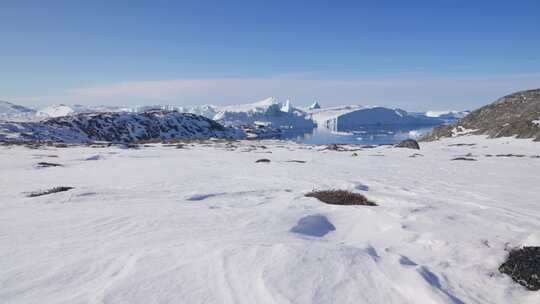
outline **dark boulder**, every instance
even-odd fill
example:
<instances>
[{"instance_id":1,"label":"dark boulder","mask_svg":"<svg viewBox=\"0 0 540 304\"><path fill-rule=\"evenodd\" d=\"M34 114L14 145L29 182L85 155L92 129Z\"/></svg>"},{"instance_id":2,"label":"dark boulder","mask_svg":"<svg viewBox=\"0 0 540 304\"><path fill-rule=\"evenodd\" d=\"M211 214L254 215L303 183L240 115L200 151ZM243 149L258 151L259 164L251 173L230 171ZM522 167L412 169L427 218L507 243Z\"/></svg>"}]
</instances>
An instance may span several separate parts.
<instances>
[{"instance_id":1,"label":"dark boulder","mask_svg":"<svg viewBox=\"0 0 540 304\"><path fill-rule=\"evenodd\" d=\"M503 263L499 268L500 272L508 275L516 282L524 286L528 289L533 291L540 290L540 249L539 245L534 247L524 247L520 249L515 249L510 252L506 262Z\"/></svg>"},{"instance_id":2,"label":"dark boulder","mask_svg":"<svg viewBox=\"0 0 540 304\"><path fill-rule=\"evenodd\" d=\"M401 148L418 149L419 151L420 147L418 143L418 142L412 139L406 139L396 145L394 146L396 147Z\"/></svg>"},{"instance_id":3,"label":"dark boulder","mask_svg":"<svg viewBox=\"0 0 540 304\"><path fill-rule=\"evenodd\" d=\"M272 162L268 159L259 159L254 162L256 163L268 163Z\"/></svg>"}]
</instances>

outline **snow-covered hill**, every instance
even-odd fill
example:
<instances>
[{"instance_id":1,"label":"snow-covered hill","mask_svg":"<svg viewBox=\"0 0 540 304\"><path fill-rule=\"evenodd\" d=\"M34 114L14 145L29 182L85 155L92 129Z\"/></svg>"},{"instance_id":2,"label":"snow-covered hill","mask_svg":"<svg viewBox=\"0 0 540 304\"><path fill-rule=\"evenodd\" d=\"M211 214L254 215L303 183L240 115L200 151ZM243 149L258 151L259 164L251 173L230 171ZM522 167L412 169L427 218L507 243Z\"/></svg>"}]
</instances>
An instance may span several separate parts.
<instances>
[{"instance_id":1,"label":"snow-covered hill","mask_svg":"<svg viewBox=\"0 0 540 304\"><path fill-rule=\"evenodd\" d=\"M432 133L426 136L424 140L436 140L443 137L451 137L469 134L484 134L494 137L499 137L516 136L519 138L535 138L535 140L540 141L540 125L536 123L540 118L540 89L521 91L500 98L488 105L482 107L474 111L457 121L455 125L448 125L435 128Z\"/></svg>"},{"instance_id":2,"label":"snow-covered hill","mask_svg":"<svg viewBox=\"0 0 540 304\"><path fill-rule=\"evenodd\" d=\"M75 109L69 106L61 104L57 105L53 105L45 107L37 111L36 115L40 117L47 118L54 117L58 117L71 115L77 113Z\"/></svg>"},{"instance_id":3,"label":"snow-covered hill","mask_svg":"<svg viewBox=\"0 0 540 304\"><path fill-rule=\"evenodd\" d=\"M149 111L141 113L84 113L75 115L52 118L39 122L6 122L0 123L0 140L16 141L20 140L72 142L107 141L114 142L129 142L149 140L163 140L185 138L207 138L211 137L222 138L242 138L246 135L240 129L227 128L212 120L198 115L173 111Z\"/></svg>"},{"instance_id":4,"label":"snow-covered hill","mask_svg":"<svg viewBox=\"0 0 540 304\"><path fill-rule=\"evenodd\" d=\"M0 121L27 121L33 119L36 111L32 109L5 101L0 101Z\"/></svg>"},{"instance_id":5,"label":"snow-covered hill","mask_svg":"<svg viewBox=\"0 0 540 304\"><path fill-rule=\"evenodd\" d=\"M36 112L36 116L40 119L52 118L57 117L68 116L83 113L93 113L116 112L145 112L143 111L136 111L132 108L127 107L105 106L99 106L77 105L79 104L72 105L58 104L45 107L40 109Z\"/></svg>"}]
</instances>

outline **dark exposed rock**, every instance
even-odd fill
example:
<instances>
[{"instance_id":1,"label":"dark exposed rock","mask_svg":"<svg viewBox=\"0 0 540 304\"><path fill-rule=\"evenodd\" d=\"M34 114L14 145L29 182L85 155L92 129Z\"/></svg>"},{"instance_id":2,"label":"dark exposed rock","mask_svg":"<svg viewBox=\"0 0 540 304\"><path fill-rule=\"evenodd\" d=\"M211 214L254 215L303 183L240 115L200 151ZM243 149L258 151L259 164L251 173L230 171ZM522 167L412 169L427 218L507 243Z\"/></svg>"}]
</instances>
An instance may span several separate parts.
<instances>
[{"instance_id":1,"label":"dark exposed rock","mask_svg":"<svg viewBox=\"0 0 540 304\"><path fill-rule=\"evenodd\" d=\"M499 268L500 272L508 275L516 282L524 286L528 289L533 291L540 290L540 247L537 246L533 247L523 247L523 248L510 251L507 260Z\"/></svg>"},{"instance_id":2,"label":"dark exposed rock","mask_svg":"<svg viewBox=\"0 0 540 304\"><path fill-rule=\"evenodd\" d=\"M395 147L402 148L416 149L420 149L420 147L417 141L412 139L406 139L395 145Z\"/></svg>"},{"instance_id":3,"label":"dark exposed rock","mask_svg":"<svg viewBox=\"0 0 540 304\"><path fill-rule=\"evenodd\" d=\"M451 144L447 145L450 147L454 147L454 146L458 147L463 146L473 146L477 145L473 143L469 144L463 143L458 143L456 144Z\"/></svg>"},{"instance_id":4,"label":"dark exposed rock","mask_svg":"<svg viewBox=\"0 0 540 304\"><path fill-rule=\"evenodd\" d=\"M247 124L242 124L238 125L235 125L235 127L242 130L246 135L246 139L280 139L283 135L283 131L279 128L274 128L270 126L255 125Z\"/></svg>"},{"instance_id":5,"label":"dark exposed rock","mask_svg":"<svg viewBox=\"0 0 540 304\"><path fill-rule=\"evenodd\" d=\"M343 190L324 190L322 191L314 191L306 194L305 197L312 197L316 198L321 201L328 204L339 205L359 205L376 206L377 204L373 202L368 200L365 196L361 194Z\"/></svg>"},{"instance_id":6,"label":"dark exposed rock","mask_svg":"<svg viewBox=\"0 0 540 304\"><path fill-rule=\"evenodd\" d=\"M34 197L46 195L55 193L67 191L73 189L74 189L74 187L70 187L60 186L61 187L57 187L42 191L38 191L29 193L27 196L30 197Z\"/></svg>"},{"instance_id":7,"label":"dark exposed rock","mask_svg":"<svg viewBox=\"0 0 540 304\"><path fill-rule=\"evenodd\" d=\"M46 162L38 162L37 165L37 167L41 168L50 167L57 167L62 166L61 164Z\"/></svg>"},{"instance_id":8,"label":"dark exposed rock","mask_svg":"<svg viewBox=\"0 0 540 304\"><path fill-rule=\"evenodd\" d=\"M256 163L268 163L272 162L268 159L258 159L258 160L254 162Z\"/></svg>"},{"instance_id":9,"label":"dark exposed rock","mask_svg":"<svg viewBox=\"0 0 540 304\"><path fill-rule=\"evenodd\" d=\"M500 137L516 136L518 138L532 138L537 141L540 141L540 88L535 90L523 91L517 92L499 99L493 103L476 110L458 121L455 125L445 125L437 127L430 133L421 139L423 140L430 141L446 137L451 137L463 134L483 134L493 138Z\"/></svg>"},{"instance_id":10,"label":"dark exposed rock","mask_svg":"<svg viewBox=\"0 0 540 304\"><path fill-rule=\"evenodd\" d=\"M324 150L339 151L343 151L343 148L340 146L336 144L329 144L331 145L327 145Z\"/></svg>"},{"instance_id":11,"label":"dark exposed rock","mask_svg":"<svg viewBox=\"0 0 540 304\"><path fill-rule=\"evenodd\" d=\"M498 157L517 157L519 158L524 157L527 155L519 154L499 154L495 156Z\"/></svg>"},{"instance_id":12,"label":"dark exposed rock","mask_svg":"<svg viewBox=\"0 0 540 304\"><path fill-rule=\"evenodd\" d=\"M417 153L415 153L409 156L411 158L419 157L423 157L424 155Z\"/></svg>"},{"instance_id":13,"label":"dark exposed rock","mask_svg":"<svg viewBox=\"0 0 540 304\"><path fill-rule=\"evenodd\" d=\"M55 147L68 147L61 142L84 143L99 141L122 143L161 141L166 141L174 139L232 138L242 138L246 135L242 130L225 127L215 121L198 115L173 111L160 111L136 113L83 113L75 115L52 118L39 122L28 122L20 123L0 122L0 140L6 141L55 142Z\"/></svg>"},{"instance_id":14,"label":"dark exposed rock","mask_svg":"<svg viewBox=\"0 0 540 304\"><path fill-rule=\"evenodd\" d=\"M455 161L460 160L463 161L477 161L476 159L467 157L457 157L450 160Z\"/></svg>"},{"instance_id":15,"label":"dark exposed rock","mask_svg":"<svg viewBox=\"0 0 540 304\"><path fill-rule=\"evenodd\" d=\"M346 145L336 144L330 144L328 145L319 151L331 150L329 151L351 152L356 151L360 151L363 149L361 148L353 148Z\"/></svg>"}]
</instances>

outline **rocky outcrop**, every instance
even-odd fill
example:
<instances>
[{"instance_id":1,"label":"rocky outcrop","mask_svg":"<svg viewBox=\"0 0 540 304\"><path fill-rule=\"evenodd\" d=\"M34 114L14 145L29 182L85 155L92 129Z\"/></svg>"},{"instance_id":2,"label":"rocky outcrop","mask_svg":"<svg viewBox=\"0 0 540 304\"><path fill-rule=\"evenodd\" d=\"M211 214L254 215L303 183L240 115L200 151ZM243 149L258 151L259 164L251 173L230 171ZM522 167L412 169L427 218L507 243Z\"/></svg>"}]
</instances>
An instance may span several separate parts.
<instances>
[{"instance_id":1,"label":"rocky outcrop","mask_svg":"<svg viewBox=\"0 0 540 304\"><path fill-rule=\"evenodd\" d=\"M499 268L499 272L509 275L513 280L531 290L540 290L540 247L525 247L520 249L516 249L510 252L507 261L502 264Z\"/></svg>"},{"instance_id":2,"label":"rocky outcrop","mask_svg":"<svg viewBox=\"0 0 540 304\"><path fill-rule=\"evenodd\" d=\"M425 136L422 140L431 141L446 137L454 137L467 134L483 134L492 137L502 137L515 136L518 138L532 138L537 141L540 141L540 88L535 90L521 91L501 98L493 103L476 110L463 118L453 125L446 125L437 127L429 134Z\"/></svg>"},{"instance_id":3,"label":"rocky outcrop","mask_svg":"<svg viewBox=\"0 0 540 304\"><path fill-rule=\"evenodd\" d=\"M395 145L395 147L402 148L416 149L420 149L418 142L412 139L406 139Z\"/></svg>"},{"instance_id":4,"label":"rocky outcrop","mask_svg":"<svg viewBox=\"0 0 540 304\"><path fill-rule=\"evenodd\" d=\"M141 113L88 113L52 118L39 122L26 122L22 123L8 122L0 123L0 140L7 141L32 141L79 142L103 141L125 143L141 141L206 138L244 138L245 134L242 130L225 127L215 121L198 115L173 111L149 111Z\"/></svg>"}]
</instances>

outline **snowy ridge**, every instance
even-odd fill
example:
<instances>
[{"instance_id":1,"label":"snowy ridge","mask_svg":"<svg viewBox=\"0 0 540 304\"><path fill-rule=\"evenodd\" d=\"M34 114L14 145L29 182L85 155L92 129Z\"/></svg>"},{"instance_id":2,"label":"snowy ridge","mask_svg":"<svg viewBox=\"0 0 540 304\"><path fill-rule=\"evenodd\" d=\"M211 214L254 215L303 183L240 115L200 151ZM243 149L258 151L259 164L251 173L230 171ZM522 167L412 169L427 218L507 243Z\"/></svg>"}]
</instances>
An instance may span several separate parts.
<instances>
[{"instance_id":1,"label":"snowy ridge","mask_svg":"<svg viewBox=\"0 0 540 304\"><path fill-rule=\"evenodd\" d=\"M66 105L61 104L59 105L54 105L48 106L39 110L36 114L39 117L47 118L54 117L68 116L69 115L76 114L76 110L71 107Z\"/></svg>"},{"instance_id":2,"label":"snowy ridge","mask_svg":"<svg viewBox=\"0 0 540 304\"><path fill-rule=\"evenodd\" d=\"M471 112L467 111L457 111L453 110L451 111L446 110L442 111L429 111L425 112L425 116L429 117L433 117L451 119L456 119L456 120L464 117L465 116Z\"/></svg>"},{"instance_id":3,"label":"snowy ridge","mask_svg":"<svg viewBox=\"0 0 540 304\"><path fill-rule=\"evenodd\" d=\"M300 109L293 106L289 99L284 103L279 102L275 97L270 97L261 101L253 103L245 104L222 106L207 105L197 106L180 106L164 105L142 106L134 107L130 109L122 109L126 111L138 113L150 110L160 110L175 111L200 115L217 121L225 125L234 126L254 125L257 122L263 122L274 128L315 128L315 124L310 118L308 114Z\"/></svg>"},{"instance_id":4,"label":"snowy ridge","mask_svg":"<svg viewBox=\"0 0 540 304\"><path fill-rule=\"evenodd\" d=\"M0 121L25 121L32 120L35 114L35 110L22 106L18 105L5 101L0 101Z\"/></svg>"},{"instance_id":5,"label":"snowy ridge","mask_svg":"<svg viewBox=\"0 0 540 304\"><path fill-rule=\"evenodd\" d=\"M19 123L9 122L0 123L0 140L14 141L18 140L27 141L88 142L92 141L129 142L148 140L162 140L186 138L242 138L246 135L238 129L227 128L214 121L198 115L173 111L149 111L141 113L86 113L47 119L41 122L23 122Z\"/></svg>"},{"instance_id":6,"label":"snowy ridge","mask_svg":"<svg viewBox=\"0 0 540 304\"><path fill-rule=\"evenodd\" d=\"M138 112L131 108L118 107L112 106L97 106L73 105L58 104L49 106L39 109L36 113L37 118L42 120L44 119L58 117L74 115L82 113L92 113L115 112Z\"/></svg>"},{"instance_id":7,"label":"snowy ridge","mask_svg":"<svg viewBox=\"0 0 540 304\"><path fill-rule=\"evenodd\" d=\"M11 114L7 120L20 121L32 121L81 114L112 112L119 113L143 113L149 111L175 111L183 113L190 113L206 117L227 126L244 127L248 125L254 126L258 124L263 124L275 129L287 129L310 130L317 126L329 129L334 132L351 130L370 125L416 125L420 126L441 124L454 122L457 118L463 116L467 112L447 111L429 111L425 113L409 113L403 110L355 105L340 106L324 108L316 101L309 107L303 109L294 107L291 101L287 100L283 103L278 101L276 97L270 97L258 102L246 104L222 106L205 105L197 106L151 105L127 107L68 105L61 104L45 107L36 112L26 112L17 119L10 119L15 117ZM2 112L0 107L0 119Z\"/></svg>"}]
</instances>

